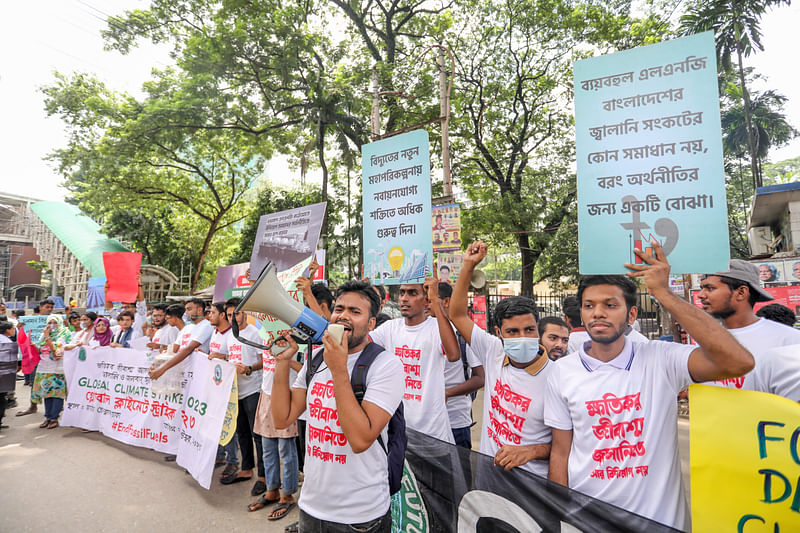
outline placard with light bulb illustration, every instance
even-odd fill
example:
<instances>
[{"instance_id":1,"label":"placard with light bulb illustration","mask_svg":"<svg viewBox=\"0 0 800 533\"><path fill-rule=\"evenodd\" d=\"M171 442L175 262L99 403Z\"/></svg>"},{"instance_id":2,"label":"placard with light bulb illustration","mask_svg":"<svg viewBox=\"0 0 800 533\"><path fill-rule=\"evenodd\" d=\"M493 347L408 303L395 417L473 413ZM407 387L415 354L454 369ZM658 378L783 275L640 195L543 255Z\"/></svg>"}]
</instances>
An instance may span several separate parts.
<instances>
[{"instance_id":1,"label":"placard with light bulb illustration","mask_svg":"<svg viewBox=\"0 0 800 533\"><path fill-rule=\"evenodd\" d=\"M376 284L422 283L432 271L433 256L432 243L430 165L428 133L424 130L417 130L362 146L363 231L365 274Z\"/></svg>"}]
</instances>

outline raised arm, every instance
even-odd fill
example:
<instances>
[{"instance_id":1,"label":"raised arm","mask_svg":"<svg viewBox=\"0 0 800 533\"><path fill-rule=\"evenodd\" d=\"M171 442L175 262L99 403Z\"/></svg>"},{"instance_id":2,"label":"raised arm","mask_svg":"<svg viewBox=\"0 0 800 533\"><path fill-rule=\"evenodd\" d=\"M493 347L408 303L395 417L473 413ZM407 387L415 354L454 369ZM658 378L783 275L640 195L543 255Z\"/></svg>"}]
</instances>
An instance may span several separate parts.
<instances>
[{"instance_id":1,"label":"raised arm","mask_svg":"<svg viewBox=\"0 0 800 533\"><path fill-rule=\"evenodd\" d=\"M330 320L331 313L326 311L320 306L311 289L312 281L306 277L300 276L295 280L295 284L298 290L301 290L303 295L304 300L310 309L327 320Z\"/></svg>"},{"instance_id":2,"label":"raised arm","mask_svg":"<svg viewBox=\"0 0 800 533\"><path fill-rule=\"evenodd\" d=\"M427 291L428 299L430 303L430 311L436 318L442 345L448 361L453 362L460 360L461 356L460 346L454 331L448 318L438 294L438 278L426 278L424 286Z\"/></svg>"},{"instance_id":3,"label":"raised arm","mask_svg":"<svg viewBox=\"0 0 800 533\"><path fill-rule=\"evenodd\" d=\"M451 321L468 343L471 343L474 324L467 313L468 301L468 291L470 282L475 268L483 259L486 255L488 248L486 244L480 241L476 241L468 246L466 251L463 256L463 264L455 286L451 299L449 313Z\"/></svg>"},{"instance_id":4,"label":"raised arm","mask_svg":"<svg viewBox=\"0 0 800 533\"><path fill-rule=\"evenodd\" d=\"M742 376L754 368L755 363L752 355L712 316L675 295L668 287L670 266L662 249L657 242L652 242L655 257L650 256L639 250L634 250L635 254L646 263L637 265L628 263L626 267L632 270L628 275L632 277L643 277L649 294L658 300L696 341L700 347L691 352L688 363L689 372L693 380L698 382Z\"/></svg>"},{"instance_id":5,"label":"raised arm","mask_svg":"<svg viewBox=\"0 0 800 533\"><path fill-rule=\"evenodd\" d=\"M341 424L342 430L355 453L360 453L367 450L374 442L389 421L392 415L380 407L368 401L363 401L360 405L353 392L347 367L347 351L349 331L346 331L341 343L337 342L327 331L323 337L324 351L324 359L333 376L334 388L339 420Z\"/></svg>"}]
</instances>

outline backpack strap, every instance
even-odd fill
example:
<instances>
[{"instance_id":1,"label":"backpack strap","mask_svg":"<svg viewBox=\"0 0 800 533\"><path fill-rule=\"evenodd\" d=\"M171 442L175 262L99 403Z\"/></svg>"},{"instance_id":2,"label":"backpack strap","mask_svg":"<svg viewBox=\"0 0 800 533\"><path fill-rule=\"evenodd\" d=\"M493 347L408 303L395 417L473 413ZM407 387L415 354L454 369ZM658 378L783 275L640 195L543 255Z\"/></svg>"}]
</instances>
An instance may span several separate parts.
<instances>
[{"instance_id":1,"label":"backpack strap","mask_svg":"<svg viewBox=\"0 0 800 533\"><path fill-rule=\"evenodd\" d=\"M385 351L383 347L371 341L362 351L351 374L351 385L356 399L360 405L362 403L366 390L366 379L369 368L379 354ZM388 454L388 450L380 434L377 439L382 449Z\"/></svg>"},{"instance_id":2,"label":"backpack strap","mask_svg":"<svg viewBox=\"0 0 800 533\"><path fill-rule=\"evenodd\" d=\"M308 366L306 373L305 379L307 389L310 385L311 381L324 360L323 353L324 347L316 354L313 357L309 356L306 363Z\"/></svg>"},{"instance_id":3,"label":"backpack strap","mask_svg":"<svg viewBox=\"0 0 800 533\"><path fill-rule=\"evenodd\" d=\"M457 331L457 339L459 344L463 369L465 382L470 379L469 364L467 358L467 354L466 345L467 347L466 339Z\"/></svg>"}]
</instances>

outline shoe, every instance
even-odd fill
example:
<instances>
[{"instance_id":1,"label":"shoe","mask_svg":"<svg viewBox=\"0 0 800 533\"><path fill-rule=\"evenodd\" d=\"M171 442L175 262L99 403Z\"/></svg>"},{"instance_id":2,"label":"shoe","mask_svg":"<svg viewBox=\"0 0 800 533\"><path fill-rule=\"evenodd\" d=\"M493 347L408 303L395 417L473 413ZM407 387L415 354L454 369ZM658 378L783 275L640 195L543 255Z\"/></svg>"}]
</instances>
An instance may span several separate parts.
<instances>
[{"instance_id":1,"label":"shoe","mask_svg":"<svg viewBox=\"0 0 800 533\"><path fill-rule=\"evenodd\" d=\"M251 490L251 495L253 496L257 496L266 492L267 488L265 482L258 480L254 485Z\"/></svg>"},{"instance_id":2,"label":"shoe","mask_svg":"<svg viewBox=\"0 0 800 533\"><path fill-rule=\"evenodd\" d=\"M8 429L9 427L8 425L0 424L0 430L4 429Z\"/></svg>"},{"instance_id":3,"label":"shoe","mask_svg":"<svg viewBox=\"0 0 800 533\"><path fill-rule=\"evenodd\" d=\"M163 458L165 462L175 462L177 458L177 456L173 454L169 455L167 455Z\"/></svg>"},{"instance_id":4,"label":"shoe","mask_svg":"<svg viewBox=\"0 0 800 533\"><path fill-rule=\"evenodd\" d=\"M30 406L27 410L16 413L16 416L25 416L27 415L36 413L38 409L35 405Z\"/></svg>"},{"instance_id":5,"label":"shoe","mask_svg":"<svg viewBox=\"0 0 800 533\"><path fill-rule=\"evenodd\" d=\"M234 464L227 464L223 471L222 472L221 477L229 477L235 475L238 471L238 465Z\"/></svg>"}]
</instances>

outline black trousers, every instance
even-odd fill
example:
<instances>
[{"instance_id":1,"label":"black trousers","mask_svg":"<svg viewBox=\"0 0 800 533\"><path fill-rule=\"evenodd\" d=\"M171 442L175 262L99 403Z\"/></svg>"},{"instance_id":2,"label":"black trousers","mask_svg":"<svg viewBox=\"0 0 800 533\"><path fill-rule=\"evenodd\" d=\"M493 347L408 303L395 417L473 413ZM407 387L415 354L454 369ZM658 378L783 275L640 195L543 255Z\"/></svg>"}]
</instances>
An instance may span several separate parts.
<instances>
[{"instance_id":1,"label":"black trousers","mask_svg":"<svg viewBox=\"0 0 800 533\"><path fill-rule=\"evenodd\" d=\"M258 477L265 477L261 436L254 434L253 430L256 412L260 393L257 392L239 400L239 408L237 420L237 433L239 445L242 457L242 470L249 470L257 466ZM254 440L256 454L254 455Z\"/></svg>"}]
</instances>

